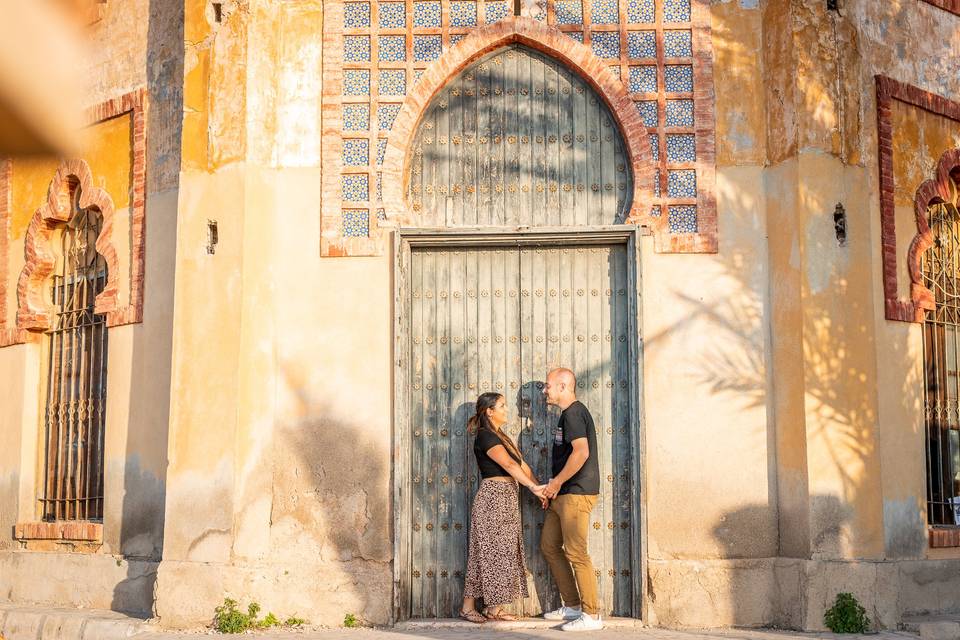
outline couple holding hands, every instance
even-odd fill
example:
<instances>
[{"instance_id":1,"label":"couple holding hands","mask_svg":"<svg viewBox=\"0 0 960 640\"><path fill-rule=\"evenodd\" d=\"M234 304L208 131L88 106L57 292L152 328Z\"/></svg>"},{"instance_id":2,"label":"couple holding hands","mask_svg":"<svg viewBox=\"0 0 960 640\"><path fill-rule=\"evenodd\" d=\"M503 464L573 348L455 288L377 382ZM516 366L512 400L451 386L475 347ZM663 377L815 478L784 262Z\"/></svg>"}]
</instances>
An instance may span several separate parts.
<instances>
[{"instance_id":1,"label":"couple holding hands","mask_svg":"<svg viewBox=\"0 0 960 640\"><path fill-rule=\"evenodd\" d=\"M544 614L544 619L567 622L560 628L565 631L594 630L602 628L599 610L597 581L587 547L590 513L599 496L599 472L595 426L590 411L576 399L576 377L570 369L558 368L549 372L543 390L547 403L559 407L562 412L554 436L551 461L553 477L544 484L540 483L508 434L500 429L509 421L505 397L498 393L483 393L477 398L475 415L469 420L469 430L475 433L474 452L482 480L472 508L468 558L461 618L480 624L488 620L516 620L515 616L502 611L500 607L528 595L519 505L519 485L524 486L540 499L545 510L540 549L547 561L563 602L559 609ZM476 608L476 598L482 598L485 605L482 615Z\"/></svg>"}]
</instances>

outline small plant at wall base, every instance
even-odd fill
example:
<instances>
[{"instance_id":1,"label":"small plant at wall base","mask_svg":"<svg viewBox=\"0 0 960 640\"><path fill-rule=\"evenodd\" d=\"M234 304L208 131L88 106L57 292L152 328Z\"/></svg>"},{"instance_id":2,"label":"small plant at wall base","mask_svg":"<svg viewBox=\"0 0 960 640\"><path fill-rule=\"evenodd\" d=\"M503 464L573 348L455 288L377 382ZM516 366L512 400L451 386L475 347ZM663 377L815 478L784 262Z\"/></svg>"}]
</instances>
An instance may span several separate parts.
<instances>
[{"instance_id":1,"label":"small plant at wall base","mask_svg":"<svg viewBox=\"0 0 960 640\"><path fill-rule=\"evenodd\" d=\"M854 633L861 634L867 632L870 625L870 620L865 614L865 610L851 593L841 592L837 596L833 605L824 613L824 624L833 633Z\"/></svg>"},{"instance_id":2,"label":"small plant at wall base","mask_svg":"<svg viewBox=\"0 0 960 640\"><path fill-rule=\"evenodd\" d=\"M230 598L225 598L224 603L216 608L213 623L213 627L217 632L225 634L234 634L256 629L264 629L277 626L295 627L304 625L308 621L295 617L289 617L282 623L271 611L262 619L256 618L261 608L257 602L253 602L248 605L246 613L238 609L238 603Z\"/></svg>"},{"instance_id":3,"label":"small plant at wall base","mask_svg":"<svg viewBox=\"0 0 960 640\"><path fill-rule=\"evenodd\" d=\"M360 626L360 621L355 615L351 613L347 613L344 618L343 626L347 628L354 628Z\"/></svg>"}]
</instances>

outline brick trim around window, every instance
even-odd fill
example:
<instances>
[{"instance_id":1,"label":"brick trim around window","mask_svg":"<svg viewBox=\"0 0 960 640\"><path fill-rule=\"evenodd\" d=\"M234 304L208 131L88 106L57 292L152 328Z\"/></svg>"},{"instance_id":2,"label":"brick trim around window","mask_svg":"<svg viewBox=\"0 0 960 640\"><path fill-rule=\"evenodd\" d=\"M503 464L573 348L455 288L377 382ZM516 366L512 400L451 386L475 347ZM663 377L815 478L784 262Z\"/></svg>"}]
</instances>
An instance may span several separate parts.
<instances>
[{"instance_id":1,"label":"brick trim around window","mask_svg":"<svg viewBox=\"0 0 960 640\"><path fill-rule=\"evenodd\" d=\"M89 126L130 112L132 131L132 198L130 204L130 269L129 297L122 301L117 298L119 270L115 249L109 239L112 226L107 218L113 216L112 199L91 183L89 168L82 159L63 161L52 180L47 202L38 209L28 229L24 247L26 264L18 282L16 323L8 327L6 302L7 286L9 281L11 184L13 169L11 159L0 160L0 347L27 342L37 338L48 323L44 311L46 305L35 299L37 294L30 288L37 286L35 274L43 271L44 250L36 245L37 235L49 221L58 220L56 197L65 180L71 177L79 183L84 203L110 207L110 212L104 211L104 227L97 245L108 262L108 288L97 298L97 311L107 315L107 327L142 322L144 287L145 253L146 147L146 89L140 89L92 106L85 113ZM42 213L46 209L46 219Z\"/></svg>"},{"instance_id":2,"label":"brick trim around window","mask_svg":"<svg viewBox=\"0 0 960 640\"><path fill-rule=\"evenodd\" d=\"M880 199L881 245L885 310L885 317L889 320L912 322L922 322L923 316L925 287L912 287L909 300L902 300L898 291L898 265L894 194L892 101L897 100L941 116L960 122L960 103L881 75L876 75L876 86L878 141L878 159ZM904 259L919 261L918 245L925 226L920 227L921 214L917 214L917 227L906 232L916 234L910 252L913 258L904 255ZM912 281L919 282L914 276L914 267L910 265ZM916 275L919 279L918 266Z\"/></svg>"}]
</instances>

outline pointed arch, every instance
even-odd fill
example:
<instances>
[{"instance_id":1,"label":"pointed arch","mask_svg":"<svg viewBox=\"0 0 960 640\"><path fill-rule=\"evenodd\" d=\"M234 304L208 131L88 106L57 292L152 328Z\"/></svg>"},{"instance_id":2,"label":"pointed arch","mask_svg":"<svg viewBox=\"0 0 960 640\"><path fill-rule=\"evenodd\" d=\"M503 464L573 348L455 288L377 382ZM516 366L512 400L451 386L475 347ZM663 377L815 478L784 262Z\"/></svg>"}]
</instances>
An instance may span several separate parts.
<instances>
[{"instance_id":1,"label":"pointed arch","mask_svg":"<svg viewBox=\"0 0 960 640\"><path fill-rule=\"evenodd\" d=\"M606 103L621 131L633 177L632 205L626 219L627 223L646 223L660 231L666 216L657 219L649 216L652 203L652 188L655 172L646 126L621 80L611 72L607 65L587 48L560 31L530 17L516 16L475 30L427 68L415 88L406 96L389 136L382 171L383 198L387 225L397 226L412 225L415 217L406 200L406 182L408 174L409 153L416 128L434 96L473 61L494 50L516 43L527 46L562 62L586 81Z\"/></svg>"}]
</instances>

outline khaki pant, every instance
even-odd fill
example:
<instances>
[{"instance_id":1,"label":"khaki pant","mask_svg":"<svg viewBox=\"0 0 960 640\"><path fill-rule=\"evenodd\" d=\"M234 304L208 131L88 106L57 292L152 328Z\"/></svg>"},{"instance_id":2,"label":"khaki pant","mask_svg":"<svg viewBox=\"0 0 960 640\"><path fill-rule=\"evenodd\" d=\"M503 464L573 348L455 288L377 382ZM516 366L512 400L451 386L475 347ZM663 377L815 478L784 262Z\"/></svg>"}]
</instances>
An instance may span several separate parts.
<instances>
[{"instance_id":1,"label":"khaki pant","mask_svg":"<svg viewBox=\"0 0 960 640\"><path fill-rule=\"evenodd\" d=\"M587 549L591 511L599 496L589 495L562 494L552 501L546 513L541 537L540 548L549 565L565 606L575 607L579 605L586 614L595 615L599 612L598 585L593 565Z\"/></svg>"}]
</instances>

